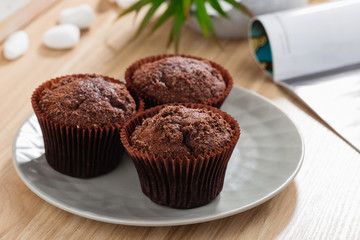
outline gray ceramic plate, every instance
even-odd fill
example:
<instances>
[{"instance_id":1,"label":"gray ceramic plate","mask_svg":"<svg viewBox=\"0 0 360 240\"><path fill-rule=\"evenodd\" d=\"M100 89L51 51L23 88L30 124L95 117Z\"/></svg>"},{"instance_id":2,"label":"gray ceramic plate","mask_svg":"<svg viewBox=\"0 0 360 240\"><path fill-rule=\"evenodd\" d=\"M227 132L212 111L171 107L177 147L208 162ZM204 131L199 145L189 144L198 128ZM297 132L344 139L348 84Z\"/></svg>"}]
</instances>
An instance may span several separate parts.
<instances>
[{"instance_id":1,"label":"gray ceramic plate","mask_svg":"<svg viewBox=\"0 0 360 240\"><path fill-rule=\"evenodd\" d=\"M303 157L304 148L300 134L294 124L284 113L263 97L238 87L234 87L223 106L223 110L231 114L239 122L242 132L240 139L229 162L223 190L217 198L206 206L188 210L173 209L152 203L141 191L136 171L128 155L124 157L117 169L106 175L87 180L68 177L53 170L47 163L44 154L42 135L35 115L31 115L20 128L13 145L13 158L15 167L22 180L33 192L46 201L66 211L85 217L101 221L120 224L146 226L163 226L189 224L213 220L233 215L254 207L273 197L287 186L292 180L300 168Z\"/></svg>"}]
</instances>

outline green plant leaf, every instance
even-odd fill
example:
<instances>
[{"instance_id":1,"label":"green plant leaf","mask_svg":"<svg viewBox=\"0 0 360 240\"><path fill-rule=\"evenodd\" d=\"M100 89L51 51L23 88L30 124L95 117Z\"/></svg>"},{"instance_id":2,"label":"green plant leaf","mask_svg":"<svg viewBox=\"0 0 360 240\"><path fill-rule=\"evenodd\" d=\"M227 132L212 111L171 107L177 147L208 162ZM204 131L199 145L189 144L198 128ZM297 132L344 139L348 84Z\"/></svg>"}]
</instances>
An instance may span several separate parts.
<instances>
[{"instance_id":1,"label":"green plant leaf","mask_svg":"<svg viewBox=\"0 0 360 240\"><path fill-rule=\"evenodd\" d=\"M208 21L206 18L209 17L207 14L204 0L194 0L194 2L196 6L196 16L200 27L203 33L206 38L210 38L209 37Z\"/></svg>"},{"instance_id":2,"label":"green plant leaf","mask_svg":"<svg viewBox=\"0 0 360 240\"><path fill-rule=\"evenodd\" d=\"M150 3L154 1L151 0L141 0L137 2L132 5L123 11L118 15L118 19L119 18L133 11L137 11L138 12L141 8Z\"/></svg>"},{"instance_id":3,"label":"green plant leaf","mask_svg":"<svg viewBox=\"0 0 360 240\"><path fill-rule=\"evenodd\" d=\"M213 27L211 19L206 10L205 5L205 1L203 0L194 0L196 7L196 14L198 22L203 33L206 38L209 38L209 31L211 34L217 42L216 34Z\"/></svg>"},{"instance_id":4,"label":"green plant leaf","mask_svg":"<svg viewBox=\"0 0 360 240\"><path fill-rule=\"evenodd\" d=\"M148 10L141 22L134 37L135 38L140 34L149 23L155 13L162 4L166 2L168 3L168 7L160 17L156 21L151 30L151 34L173 16L173 21L170 32L168 42L168 46L172 43L174 43L176 53L178 51L180 38L183 25L190 14L191 5L194 3L196 7L195 14L203 35L208 39L210 35L214 38L220 47L220 45L217 40L216 34L213 27L211 19L206 10L205 3L208 2L221 16L225 17L228 15L223 10L219 2L221 0L139 0L119 14L118 17L119 18L129 13L134 12L137 14L143 7L150 5ZM253 15L246 7L234 0L222 0L227 2L237 9L251 17Z\"/></svg>"},{"instance_id":5,"label":"green plant leaf","mask_svg":"<svg viewBox=\"0 0 360 240\"><path fill-rule=\"evenodd\" d=\"M185 23L186 19L185 12L184 14L182 3L181 1L173 1L176 2L175 7L175 13L172 26L171 31L168 42L168 47L174 40L175 46L175 52L178 52L179 46L179 42L183 25Z\"/></svg>"},{"instance_id":6,"label":"green plant leaf","mask_svg":"<svg viewBox=\"0 0 360 240\"><path fill-rule=\"evenodd\" d=\"M227 2L239 10L247 15L251 18L252 17L254 17L254 14L246 7L242 4L234 0L225 0L223 1Z\"/></svg>"},{"instance_id":7,"label":"green plant leaf","mask_svg":"<svg viewBox=\"0 0 360 240\"><path fill-rule=\"evenodd\" d=\"M170 2L167 9L165 11L158 19L154 25L151 31L152 32L154 32L156 30L170 18L170 17L175 15L176 3L174 1L170 1Z\"/></svg>"},{"instance_id":8,"label":"green plant leaf","mask_svg":"<svg viewBox=\"0 0 360 240\"><path fill-rule=\"evenodd\" d=\"M229 16L225 13L227 12L224 12L218 0L207 0L210 4L218 13L224 17L228 17Z\"/></svg>"},{"instance_id":9,"label":"green plant leaf","mask_svg":"<svg viewBox=\"0 0 360 240\"><path fill-rule=\"evenodd\" d=\"M135 36L136 38L139 34L145 27L149 22L152 17L156 11L165 0L153 0L152 3L152 5L145 16L144 17L136 32Z\"/></svg>"},{"instance_id":10,"label":"green plant leaf","mask_svg":"<svg viewBox=\"0 0 360 240\"><path fill-rule=\"evenodd\" d=\"M190 9L192 1L193 0L182 0L183 4L183 10L185 14L186 18L188 18L190 14Z\"/></svg>"}]
</instances>

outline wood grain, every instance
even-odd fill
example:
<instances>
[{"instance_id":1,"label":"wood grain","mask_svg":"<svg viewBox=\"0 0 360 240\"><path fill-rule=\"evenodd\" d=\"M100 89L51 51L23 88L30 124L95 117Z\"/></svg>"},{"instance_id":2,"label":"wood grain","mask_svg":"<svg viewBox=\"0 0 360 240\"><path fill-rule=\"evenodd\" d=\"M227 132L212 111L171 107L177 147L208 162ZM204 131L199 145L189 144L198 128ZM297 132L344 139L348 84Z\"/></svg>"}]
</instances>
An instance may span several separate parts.
<instances>
[{"instance_id":1,"label":"wood grain","mask_svg":"<svg viewBox=\"0 0 360 240\"><path fill-rule=\"evenodd\" d=\"M7 36L18 29L27 24L36 16L59 0L36 0L26 1L22 0L18 1L10 0L4 0L2 5L6 8L0 9L0 16L8 16L0 21L0 43L5 40ZM17 5L17 8L12 7Z\"/></svg>"},{"instance_id":2,"label":"wood grain","mask_svg":"<svg viewBox=\"0 0 360 240\"><path fill-rule=\"evenodd\" d=\"M165 49L166 35L170 26L166 25L158 32L150 36L144 34L135 41L130 41L134 28L132 15L114 22L118 9L104 0L78 0L75 4L90 3L98 13L96 21L89 31L82 32L79 46L67 51L56 51L45 48L41 43L42 34L50 27L56 24L58 13L62 8L75 5L73 1L64 0L47 11L25 28L30 37L31 47L25 56L13 62L0 58L0 94L2 101L0 105L1 116L0 123L0 239L274 239L360 239L360 155L324 125L307 107L280 87L274 84L258 67L252 58L247 41L221 40L222 49L213 42L209 42L196 33L188 29L184 29L180 49L181 53L201 56L220 63L229 70L235 80L235 84L256 92L270 99L293 119L297 125L305 141L305 160L297 177L285 190L272 199L257 207L237 215L214 221L192 225L171 227L135 227L103 223L83 218L63 211L49 204L38 197L25 186L16 173L12 164L11 149L13 140L20 125L32 112L30 104L30 94L42 82L53 77L73 73L85 73L94 72L120 78L129 64L138 59L150 55L172 52L172 49Z\"/></svg>"}]
</instances>

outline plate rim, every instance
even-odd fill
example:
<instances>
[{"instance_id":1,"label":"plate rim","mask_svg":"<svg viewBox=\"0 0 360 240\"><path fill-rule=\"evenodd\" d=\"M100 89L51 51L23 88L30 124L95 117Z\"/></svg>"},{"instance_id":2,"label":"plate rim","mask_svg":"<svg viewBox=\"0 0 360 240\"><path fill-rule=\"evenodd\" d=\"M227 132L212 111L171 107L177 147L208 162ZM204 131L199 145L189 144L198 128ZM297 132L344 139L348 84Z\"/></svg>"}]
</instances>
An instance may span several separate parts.
<instances>
[{"instance_id":1,"label":"plate rim","mask_svg":"<svg viewBox=\"0 0 360 240\"><path fill-rule=\"evenodd\" d=\"M292 173L283 183L273 191L269 193L265 196L255 201L241 207L223 213L208 217L199 217L190 219L178 220L145 221L137 220L128 220L111 217L106 217L87 211L78 210L76 207L69 206L58 201L47 195L47 193L38 189L30 183L21 171L16 160L16 143L21 129L35 113L31 113L21 124L16 133L12 146L12 162L18 175L22 181L32 192L45 201L65 211L85 218L108 223L125 225L130 226L142 226L151 227L172 226L187 225L211 221L228 217L248 210L258 206L274 197L286 188L294 179L302 166L305 154L305 146L302 134L293 120L282 110L267 98L257 93L238 86L234 86L233 89L237 88L237 89L253 96L259 98L274 107L283 114L293 126L298 134L301 144L301 155L298 161L296 169ZM184 209L184 211L191 211L191 209Z\"/></svg>"}]
</instances>

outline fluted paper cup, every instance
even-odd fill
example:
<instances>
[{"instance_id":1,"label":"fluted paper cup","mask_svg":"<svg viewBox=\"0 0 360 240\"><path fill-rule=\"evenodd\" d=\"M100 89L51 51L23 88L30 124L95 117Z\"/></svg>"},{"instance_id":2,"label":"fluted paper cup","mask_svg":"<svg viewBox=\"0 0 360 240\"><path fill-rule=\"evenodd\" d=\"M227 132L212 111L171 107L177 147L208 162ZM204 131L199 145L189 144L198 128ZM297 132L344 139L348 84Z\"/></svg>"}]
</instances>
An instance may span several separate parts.
<instances>
[{"instance_id":1,"label":"fluted paper cup","mask_svg":"<svg viewBox=\"0 0 360 240\"><path fill-rule=\"evenodd\" d=\"M187 103L182 105L186 107L201 109L205 109L219 114L228 122L235 133L232 137L230 142L220 149L211 149L208 154L201 155L179 156L175 158L157 156L138 150L131 145L131 136L137 126L142 124L142 121L157 114L160 110L166 106L180 104L172 104L157 106L135 115L130 120L126 122L121 132L121 140L125 148L131 157L136 168L143 193L155 203L176 208L192 208L201 206L206 204L218 196L223 187L224 179L228 162L240 135L240 129L237 122L228 114L216 108L200 104Z\"/></svg>"},{"instance_id":2,"label":"fluted paper cup","mask_svg":"<svg viewBox=\"0 0 360 240\"><path fill-rule=\"evenodd\" d=\"M51 85L57 83L66 76L62 76L45 82L38 87L33 93L31 98L32 106L39 122L43 136L44 142L46 160L53 169L67 175L80 178L86 178L95 177L113 170L118 164L124 149L119 138L120 131L122 127L123 123L109 123L109 125L102 127L82 127L58 123L47 116L41 110L38 105L43 90L51 87ZM141 98L134 96L137 106L137 111L143 111L144 107L144 102ZM124 84L112 78L101 76L104 80L118 84ZM86 74L71 75L80 78L86 76Z\"/></svg>"}]
</instances>

